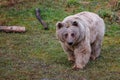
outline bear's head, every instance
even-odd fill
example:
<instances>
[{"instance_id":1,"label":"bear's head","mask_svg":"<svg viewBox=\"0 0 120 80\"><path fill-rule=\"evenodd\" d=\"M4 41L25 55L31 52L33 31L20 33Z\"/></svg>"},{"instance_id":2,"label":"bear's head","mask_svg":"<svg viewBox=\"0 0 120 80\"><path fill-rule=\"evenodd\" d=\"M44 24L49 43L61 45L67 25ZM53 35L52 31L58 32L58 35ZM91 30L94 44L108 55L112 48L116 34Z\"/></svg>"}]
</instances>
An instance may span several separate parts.
<instances>
[{"instance_id":1,"label":"bear's head","mask_svg":"<svg viewBox=\"0 0 120 80\"><path fill-rule=\"evenodd\" d=\"M69 20L69 16L68 18L63 20L62 22L58 22L56 25L56 34L58 39L62 42L70 46L72 46L80 42L84 36L84 28L83 30L84 26L78 21L80 20L73 18L75 19L71 19L71 16Z\"/></svg>"}]
</instances>

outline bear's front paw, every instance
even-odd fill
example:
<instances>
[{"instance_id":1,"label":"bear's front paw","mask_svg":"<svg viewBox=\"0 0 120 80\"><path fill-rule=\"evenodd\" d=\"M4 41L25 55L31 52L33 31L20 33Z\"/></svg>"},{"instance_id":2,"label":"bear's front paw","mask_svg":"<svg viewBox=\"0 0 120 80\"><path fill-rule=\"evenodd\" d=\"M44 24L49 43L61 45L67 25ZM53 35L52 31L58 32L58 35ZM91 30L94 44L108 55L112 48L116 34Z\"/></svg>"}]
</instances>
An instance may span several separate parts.
<instances>
[{"instance_id":1,"label":"bear's front paw","mask_svg":"<svg viewBox=\"0 0 120 80\"><path fill-rule=\"evenodd\" d=\"M74 70L84 69L83 68L83 66L81 65L75 65L71 68Z\"/></svg>"},{"instance_id":2,"label":"bear's front paw","mask_svg":"<svg viewBox=\"0 0 120 80\"><path fill-rule=\"evenodd\" d=\"M72 63L76 62L75 61L75 58L71 57L69 57L68 60L69 61Z\"/></svg>"}]
</instances>

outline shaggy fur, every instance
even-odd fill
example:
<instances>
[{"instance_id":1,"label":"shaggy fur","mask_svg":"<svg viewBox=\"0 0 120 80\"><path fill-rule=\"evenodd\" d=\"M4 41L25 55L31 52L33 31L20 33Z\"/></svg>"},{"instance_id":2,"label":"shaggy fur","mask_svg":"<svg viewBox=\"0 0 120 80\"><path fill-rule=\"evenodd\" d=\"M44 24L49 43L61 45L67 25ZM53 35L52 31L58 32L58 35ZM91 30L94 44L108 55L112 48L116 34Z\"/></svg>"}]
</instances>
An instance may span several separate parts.
<instances>
[{"instance_id":1,"label":"shaggy fur","mask_svg":"<svg viewBox=\"0 0 120 80\"><path fill-rule=\"evenodd\" d=\"M94 13L88 12L84 11L86 12L83 12L73 15L66 17L62 22L58 22L56 25L56 35L60 42L63 49L67 54L68 55L68 59L69 61L73 61L74 63L73 69L82 69L88 62L90 58L94 60L100 55L101 48L102 42L104 36L105 30L105 25L103 19L98 16L98 15Z\"/></svg>"}]
</instances>

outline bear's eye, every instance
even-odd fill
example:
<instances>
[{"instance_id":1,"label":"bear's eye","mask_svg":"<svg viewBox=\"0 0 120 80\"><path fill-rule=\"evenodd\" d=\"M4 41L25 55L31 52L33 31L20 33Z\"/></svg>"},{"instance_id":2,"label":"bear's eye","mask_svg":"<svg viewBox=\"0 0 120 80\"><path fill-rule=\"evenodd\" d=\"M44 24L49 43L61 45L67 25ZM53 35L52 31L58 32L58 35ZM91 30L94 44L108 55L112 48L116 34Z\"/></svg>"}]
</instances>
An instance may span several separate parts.
<instances>
[{"instance_id":1,"label":"bear's eye","mask_svg":"<svg viewBox=\"0 0 120 80\"><path fill-rule=\"evenodd\" d=\"M76 34L72 33L71 36L74 37L75 35Z\"/></svg>"},{"instance_id":2,"label":"bear's eye","mask_svg":"<svg viewBox=\"0 0 120 80\"><path fill-rule=\"evenodd\" d=\"M68 34L66 32L65 37L66 39L68 35Z\"/></svg>"},{"instance_id":3,"label":"bear's eye","mask_svg":"<svg viewBox=\"0 0 120 80\"><path fill-rule=\"evenodd\" d=\"M74 26L78 26L78 25L77 21L75 21L71 24Z\"/></svg>"}]
</instances>

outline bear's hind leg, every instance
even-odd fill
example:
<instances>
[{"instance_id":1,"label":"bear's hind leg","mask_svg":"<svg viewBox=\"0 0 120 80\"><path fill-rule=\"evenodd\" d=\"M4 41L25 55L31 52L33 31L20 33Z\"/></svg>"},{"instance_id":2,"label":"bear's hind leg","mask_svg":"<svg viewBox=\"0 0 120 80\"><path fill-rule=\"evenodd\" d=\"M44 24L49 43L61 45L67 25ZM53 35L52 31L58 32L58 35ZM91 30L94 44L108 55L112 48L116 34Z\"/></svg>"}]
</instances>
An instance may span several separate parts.
<instances>
[{"instance_id":1,"label":"bear's hind leg","mask_svg":"<svg viewBox=\"0 0 120 80\"><path fill-rule=\"evenodd\" d=\"M98 57L99 57L101 49L102 41L103 40L98 39L100 40L97 40L93 43L91 45L92 52L91 53L91 59L94 60Z\"/></svg>"}]
</instances>

